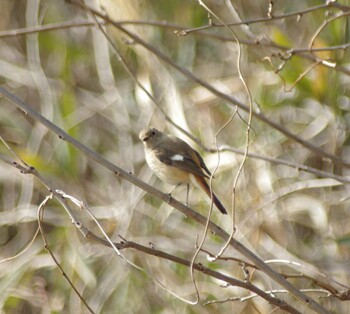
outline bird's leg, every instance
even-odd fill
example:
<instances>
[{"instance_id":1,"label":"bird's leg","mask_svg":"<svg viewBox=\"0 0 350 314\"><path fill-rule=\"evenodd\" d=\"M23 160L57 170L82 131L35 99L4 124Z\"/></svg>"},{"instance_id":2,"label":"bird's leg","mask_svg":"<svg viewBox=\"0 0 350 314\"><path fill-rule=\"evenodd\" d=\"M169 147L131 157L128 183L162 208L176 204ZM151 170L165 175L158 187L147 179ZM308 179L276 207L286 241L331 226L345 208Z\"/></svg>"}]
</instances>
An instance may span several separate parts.
<instances>
[{"instance_id":1,"label":"bird's leg","mask_svg":"<svg viewBox=\"0 0 350 314\"><path fill-rule=\"evenodd\" d=\"M186 201L185 205L188 206L189 192L189 184L185 185L187 186ZM178 184L174 187L170 193L167 194L171 197L172 197L172 194L175 190L177 188L182 184L180 183Z\"/></svg>"},{"instance_id":2,"label":"bird's leg","mask_svg":"<svg viewBox=\"0 0 350 314\"><path fill-rule=\"evenodd\" d=\"M189 192L189 184L187 184L187 188L186 201L185 205L188 206Z\"/></svg>"},{"instance_id":3,"label":"bird's leg","mask_svg":"<svg viewBox=\"0 0 350 314\"><path fill-rule=\"evenodd\" d=\"M178 184L172 189L170 193L168 193L169 195L170 197L171 195L175 190L175 189L181 185L181 183Z\"/></svg>"}]
</instances>

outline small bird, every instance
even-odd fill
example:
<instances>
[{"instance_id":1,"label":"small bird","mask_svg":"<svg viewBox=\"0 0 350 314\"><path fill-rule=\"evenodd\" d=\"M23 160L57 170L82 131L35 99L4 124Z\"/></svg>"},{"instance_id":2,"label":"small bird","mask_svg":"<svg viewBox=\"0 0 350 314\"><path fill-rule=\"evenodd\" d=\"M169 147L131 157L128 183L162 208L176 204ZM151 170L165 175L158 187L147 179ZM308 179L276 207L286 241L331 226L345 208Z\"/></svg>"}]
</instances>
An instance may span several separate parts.
<instances>
[{"instance_id":1,"label":"small bird","mask_svg":"<svg viewBox=\"0 0 350 314\"><path fill-rule=\"evenodd\" d=\"M205 191L208 196L213 198L213 201L216 206L224 215L228 212L214 193L211 194L210 188L206 180L210 178L211 174L199 153L181 139L171 135L168 135L154 128L148 128L140 131L139 138L143 141L145 152L146 160L149 166L163 182L174 185L187 184L187 199L188 201L189 184L192 180L198 183L199 186Z\"/></svg>"}]
</instances>

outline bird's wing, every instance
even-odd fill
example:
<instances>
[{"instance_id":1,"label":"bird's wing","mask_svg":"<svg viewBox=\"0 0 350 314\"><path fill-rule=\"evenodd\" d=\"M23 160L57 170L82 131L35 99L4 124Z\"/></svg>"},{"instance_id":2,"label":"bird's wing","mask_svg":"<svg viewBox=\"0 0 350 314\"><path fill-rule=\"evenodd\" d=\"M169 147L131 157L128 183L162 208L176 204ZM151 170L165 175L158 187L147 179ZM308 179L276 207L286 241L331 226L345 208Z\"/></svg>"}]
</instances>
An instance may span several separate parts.
<instances>
[{"instance_id":1,"label":"bird's wing","mask_svg":"<svg viewBox=\"0 0 350 314\"><path fill-rule=\"evenodd\" d=\"M191 152L193 156L190 155L183 150L176 151L171 147L167 147L166 149L161 147L157 147L154 151L154 153L159 160L164 163L168 165L190 173L199 176L209 178L209 176L204 173L202 167L205 171L210 173L205 165L203 160L197 152L191 148ZM204 167L202 166L204 163Z\"/></svg>"}]
</instances>

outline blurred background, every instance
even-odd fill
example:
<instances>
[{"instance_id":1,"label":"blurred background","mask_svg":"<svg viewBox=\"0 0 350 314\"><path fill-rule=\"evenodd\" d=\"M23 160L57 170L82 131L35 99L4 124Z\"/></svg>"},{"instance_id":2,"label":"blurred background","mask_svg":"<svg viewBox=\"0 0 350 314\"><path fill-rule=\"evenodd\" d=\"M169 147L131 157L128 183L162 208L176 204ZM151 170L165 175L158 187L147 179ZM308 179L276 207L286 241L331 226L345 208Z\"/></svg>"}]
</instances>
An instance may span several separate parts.
<instances>
[{"instance_id":1,"label":"blurred background","mask_svg":"<svg viewBox=\"0 0 350 314\"><path fill-rule=\"evenodd\" d=\"M324 151L349 162L350 91L349 18L350 1L339 1L340 6L327 6L324 1L278 1L272 8L268 1L204 1L205 5L226 23L245 22L231 27L240 42L239 46L233 34L196 1L91 0L86 2L150 44L157 52L149 51L112 25L104 25L108 37L96 26L95 21L84 9L65 1L2 0L0 15L0 84L79 141L114 163L164 192L170 192L172 187L157 180L146 164L142 144L138 138L140 130L150 125L183 138L202 154L211 172L218 166L213 183L214 190L228 209L232 210L233 186L246 146L247 112L210 92L204 86L175 70L174 63L249 108L249 97L240 78L237 61L240 55L240 69L253 101L253 110L263 114L271 121ZM283 273L305 274L318 279L316 272L326 275L323 280L340 291L346 290L349 283L350 252L349 167L315 152L282 133L272 125L253 116L248 151L255 155L245 161L236 188L235 208L236 238L264 260L285 260L270 266ZM42 125L24 114L5 98L0 96L0 135L23 160L35 168L56 189L62 190L87 204L111 238L120 242L120 236L189 260L193 257L197 237L202 235L203 227L90 159ZM222 287L224 283L196 272L201 302L193 307L164 291L147 276L126 263L109 248L82 237L60 204L52 199L45 210L43 225L49 246L70 279L95 313L267 313L280 311L260 298L252 298L243 302L234 301L205 305L206 301L249 296L250 292L238 287ZM0 313L88 313L87 309L71 288L44 247L42 239L39 235L26 252L13 260L0 263ZM0 161L0 260L18 254L30 241L37 230L37 207L50 192L34 176L22 174L15 168ZM196 299L189 268L127 248L123 254L165 285L170 290L189 300ZM333 313L350 313L349 303L327 295L323 288L304 278L289 279L299 289L311 289L310 295ZM206 254L201 252L196 261L240 280L245 280L241 267L233 261L208 262ZM202 191L191 187L189 206L204 215L208 213L210 201ZM251 281L265 291L281 288L265 275L257 272ZM232 232L232 220L214 209L212 220L228 232ZM215 255L224 242L210 233L203 247ZM76 208L76 214L84 225L98 234L98 229L85 212ZM200 146L168 122L168 118L202 142ZM286 293L276 295L285 299L301 311L306 309ZM171 195L185 203L186 192L183 186ZM0 153L9 159L18 161L1 142ZM230 248L223 255L238 258L243 257ZM169 57L168 62L161 61L157 50ZM154 97L156 104L146 95L141 85ZM221 150L220 159L215 151L216 144ZM315 51L308 51L311 44Z\"/></svg>"}]
</instances>

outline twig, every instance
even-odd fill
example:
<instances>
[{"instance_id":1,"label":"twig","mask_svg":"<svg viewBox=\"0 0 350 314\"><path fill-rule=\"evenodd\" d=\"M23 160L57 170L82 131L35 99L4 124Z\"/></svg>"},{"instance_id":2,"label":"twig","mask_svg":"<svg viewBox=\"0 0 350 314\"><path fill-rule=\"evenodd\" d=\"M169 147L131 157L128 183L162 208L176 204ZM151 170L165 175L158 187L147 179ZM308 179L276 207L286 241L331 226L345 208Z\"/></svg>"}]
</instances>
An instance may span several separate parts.
<instances>
[{"instance_id":1,"label":"twig","mask_svg":"<svg viewBox=\"0 0 350 314\"><path fill-rule=\"evenodd\" d=\"M248 290L253 292L268 301L272 304L287 312L292 313L301 313L293 307L289 305L284 301L268 293L266 293L254 285L248 282L244 282L228 276L211 269L199 263L193 263L193 268L198 271L227 283L229 285L234 286L241 287ZM118 245L119 249L128 248L132 248L145 253L176 262L177 263L186 266L191 266L192 262L184 259L153 248L143 246L137 243L130 241L126 241L124 238L124 241L119 243L114 243L114 245ZM110 243L90 233L88 237L90 237L94 240L98 242L107 246L110 246Z\"/></svg>"},{"instance_id":2,"label":"twig","mask_svg":"<svg viewBox=\"0 0 350 314\"><path fill-rule=\"evenodd\" d=\"M89 10L127 35L132 38L134 42L138 43L156 55L161 59L176 69L184 75L204 87L215 95L225 100L230 104L238 107L247 112L249 112L249 107L239 101L233 97L220 91L210 84L196 76L187 69L180 66L175 63L168 57L153 46L146 42L137 35L129 31L113 20L109 17L92 8L89 7ZM253 111L253 116L274 128L286 136L292 139L316 154L328 159L335 163L343 166L350 167L350 161L345 161L341 158L330 153L324 151L317 146L309 142L304 140L285 128L281 125L265 116L265 115L259 112ZM71 1L71 3L84 9L80 2Z\"/></svg>"},{"instance_id":3,"label":"twig","mask_svg":"<svg viewBox=\"0 0 350 314\"><path fill-rule=\"evenodd\" d=\"M330 23L340 18L345 17L350 15L350 11L348 11L346 12L340 13L333 17L324 21L321 25L316 31L312 37L310 41L309 48L310 49L311 49L314 43L314 42L322 30Z\"/></svg>"},{"instance_id":4,"label":"twig","mask_svg":"<svg viewBox=\"0 0 350 314\"><path fill-rule=\"evenodd\" d=\"M167 194L163 193L134 176L121 168L110 162L69 135L57 126L32 109L25 103L16 96L0 86L0 92L20 109L23 110L26 114L42 124L55 133L62 139L69 143L85 154L89 158L95 161L111 171L117 174L121 177L127 180L136 186L155 196L194 220L203 225L206 223L206 218L178 201ZM327 313L327 311L319 304L301 292L272 269L264 263L264 261L235 239L231 239L230 245L257 266L272 279L278 283L305 304L318 313ZM226 232L217 225L211 222L209 223L209 229L223 239L227 240L229 236Z\"/></svg>"},{"instance_id":5,"label":"twig","mask_svg":"<svg viewBox=\"0 0 350 314\"><path fill-rule=\"evenodd\" d=\"M51 257L63 276L69 284L76 294L86 307L90 313L95 313L85 300L63 269L53 253L50 248L46 238L45 233L43 229L42 224L44 213L44 209L48 201L52 199L53 195L54 194L51 194L45 198L43 202L39 205L38 210L37 216L38 218L38 223L41 235L44 243L44 247Z\"/></svg>"},{"instance_id":6,"label":"twig","mask_svg":"<svg viewBox=\"0 0 350 314\"><path fill-rule=\"evenodd\" d=\"M36 177L48 190L52 192L40 205L38 209L38 217L39 229L43 238L45 248L49 253L55 263L60 270L62 274L79 297L89 309L89 311L93 313L85 301L75 287L53 253L50 249L43 229L41 224L43 220L44 208L48 201L55 197L64 207L69 206L66 200L70 201L81 209L85 209L93 219L103 234L105 238L100 238L90 231L84 226L78 222L75 224L79 231L84 230L86 231L81 233L87 238L109 247L112 247L117 254L133 267L145 274L169 293L178 298L188 303L189 302L165 287L161 282L151 275L144 269L138 266L124 257L120 250L128 248L133 248L144 253L172 261L185 266L189 266L193 269L223 281L230 285L238 286L251 291L265 299L270 303L275 305L289 313L300 313L296 309L289 305L284 301L266 293L250 283L241 281L215 271L213 271L199 263L195 263L178 257L152 248L146 247L136 243L128 241L123 238L123 241L119 243L112 242L86 204L78 200L65 192L56 190L52 187L50 187L48 183L37 171L33 171L34 167L26 166L19 167L13 161L7 163L16 168L23 169L22 173L30 174ZM65 199L65 203L61 202Z\"/></svg>"}]
</instances>

